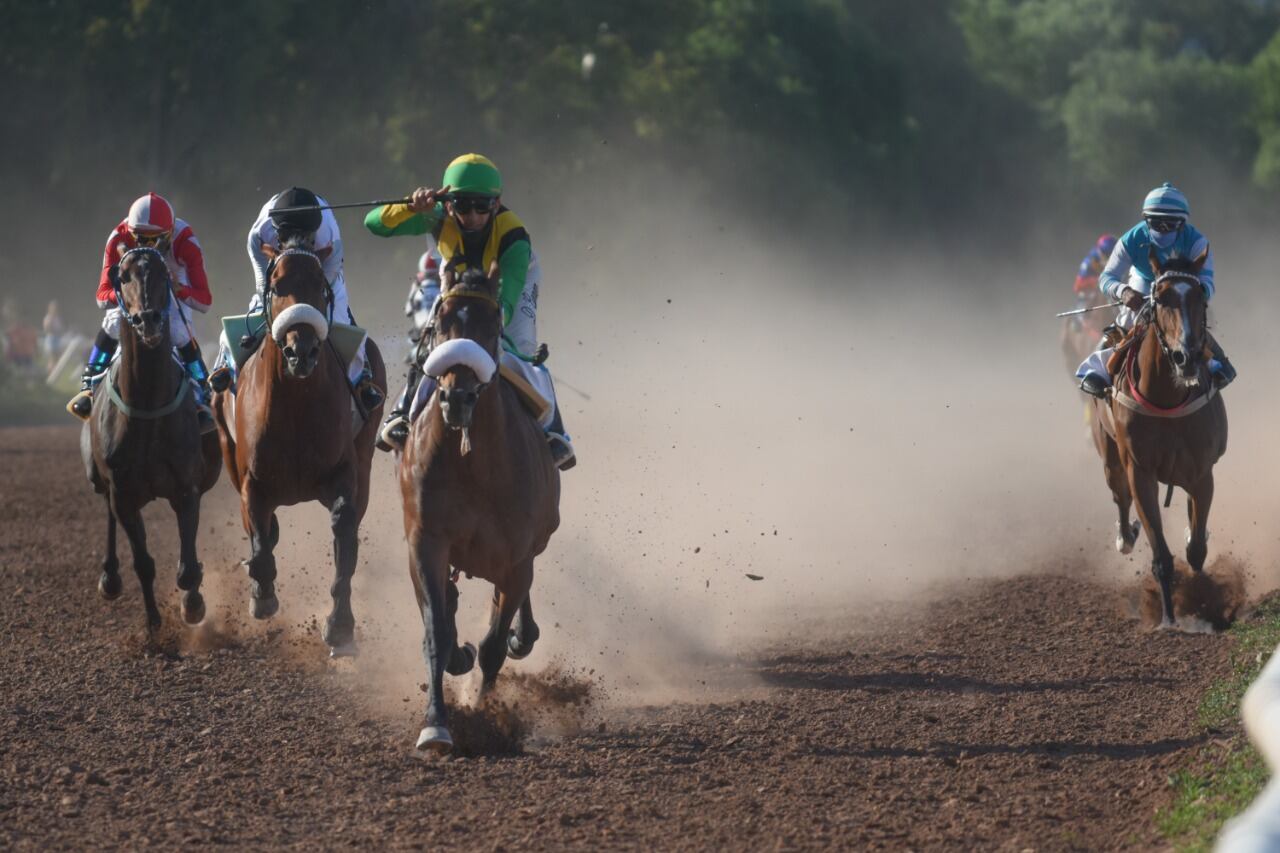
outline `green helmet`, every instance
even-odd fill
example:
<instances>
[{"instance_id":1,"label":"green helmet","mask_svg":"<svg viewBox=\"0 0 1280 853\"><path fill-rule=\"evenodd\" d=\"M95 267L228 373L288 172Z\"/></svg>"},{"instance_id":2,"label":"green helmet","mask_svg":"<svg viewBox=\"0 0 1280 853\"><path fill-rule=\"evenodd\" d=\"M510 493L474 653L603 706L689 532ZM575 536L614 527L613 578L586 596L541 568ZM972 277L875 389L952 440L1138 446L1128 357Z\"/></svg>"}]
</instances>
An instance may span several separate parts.
<instances>
[{"instance_id":1,"label":"green helmet","mask_svg":"<svg viewBox=\"0 0 1280 853\"><path fill-rule=\"evenodd\" d=\"M473 195L496 196L500 195L502 190L501 176L496 166L486 157L472 153L460 156L454 159L445 170L441 185L450 187L453 193Z\"/></svg>"}]
</instances>

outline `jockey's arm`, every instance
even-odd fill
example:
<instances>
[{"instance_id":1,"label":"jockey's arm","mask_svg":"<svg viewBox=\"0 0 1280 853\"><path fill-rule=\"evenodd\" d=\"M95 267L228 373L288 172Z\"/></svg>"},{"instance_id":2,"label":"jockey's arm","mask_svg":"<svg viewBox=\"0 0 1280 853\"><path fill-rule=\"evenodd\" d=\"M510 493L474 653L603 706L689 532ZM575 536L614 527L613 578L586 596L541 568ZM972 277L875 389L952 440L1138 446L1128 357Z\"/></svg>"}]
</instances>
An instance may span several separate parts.
<instances>
[{"instance_id":1,"label":"jockey's arm","mask_svg":"<svg viewBox=\"0 0 1280 853\"><path fill-rule=\"evenodd\" d=\"M1206 238L1202 234L1194 243L1190 254L1191 258L1198 258L1202 252L1208 251L1208 255L1199 275L1200 280L1206 291L1207 300L1212 300L1215 293L1214 260L1213 252Z\"/></svg>"},{"instance_id":2,"label":"jockey's arm","mask_svg":"<svg viewBox=\"0 0 1280 853\"><path fill-rule=\"evenodd\" d=\"M443 204L438 204L431 211L414 212L406 204L390 204L375 208L367 214L364 223L366 228L373 234L383 237L435 234L445 215Z\"/></svg>"},{"instance_id":3,"label":"jockey's arm","mask_svg":"<svg viewBox=\"0 0 1280 853\"><path fill-rule=\"evenodd\" d=\"M115 291L111 279L111 269L119 261L119 254L118 247L121 241L121 237L117 229L113 229L109 236L104 249L103 262L96 298L97 304L100 309L106 309L112 307L116 301Z\"/></svg>"},{"instance_id":4,"label":"jockey's arm","mask_svg":"<svg viewBox=\"0 0 1280 853\"><path fill-rule=\"evenodd\" d=\"M264 206L257 219L251 227L247 239L247 251L254 271L256 291L260 294L265 290L266 282L266 273L269 261L262 249L264 242L262 234L264 223L268 221L268 214L274 199Z\"/></svg>"},{"instance_id":5,"label":"jockey's arm","mask_svg":"<svg viewBox=\"0 0 1280 853\"><path fill-rule=\"evenodd\" d=\"M510 323L521 297L527 280L531 255L531 244L526 238L514 242L501 253L498 260L500 280L500 299L503 309L504 324Z\"/></svg>"},{"instance_id":6,"label":"jockey's arm","mask_svg":"<svg viewBox=\"0 0 1280 853\"><path fill-rule=\"evenodd\" d=\"M1126 250L1123 241L1117 241L1115 246L1098 280L1098 288L1110 301L1120 301L1120 292L1129 286L1127 282L1133 263Z\"/></svg>"},{"instance_id":7,"label":"jockey's arm","mask_svg":"<svg viewBox=\"0 0 1280 853\"><path fill-rule=\"evenodd\" d=\"M180 301L191 308L202 313L207 312L212 302L202 251L194 235L188 231L178 241L174 248L175 259L186 269L189 286L176 286L175 292Z\"/></svg>"}]
</instances>

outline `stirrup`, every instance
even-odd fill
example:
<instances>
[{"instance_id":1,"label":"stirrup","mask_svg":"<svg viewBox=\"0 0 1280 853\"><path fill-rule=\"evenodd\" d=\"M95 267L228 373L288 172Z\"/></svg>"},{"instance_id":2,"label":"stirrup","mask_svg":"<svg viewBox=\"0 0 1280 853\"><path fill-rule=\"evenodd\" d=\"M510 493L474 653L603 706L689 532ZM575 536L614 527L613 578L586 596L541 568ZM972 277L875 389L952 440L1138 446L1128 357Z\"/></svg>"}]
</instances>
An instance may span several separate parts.
<instances>
[{"instance_id":1,"label":"stirrup","mask_svg":"<svg viewBox=\"0 0 1280 853\"><path fill-rule=\"evenodd\" d=\"M221 366L212 371L207 380L211 390L215 392L223 392L230 388L232 381L232 373L229 367Z\"/></svg>"},{"instance_id":2,"label":"stirrup","mask_svg":"<svg viewBox=\"0 0 1280 853\"><path fill-rule=\"evenodd\" d=\"M83 421L88 421L92 413L92 389L82 389L66 404L66 409L69 413Z\"/></svg>"},{"instance_id":3,"label":"stirrup","mask_svg":"<svg viewBox=\"0 0 1280 853\"><path fill-rule=\"evenodd\" d=\"M576 454L567 436L551 431L547 431L546 436L554 463L559 470L566 471L576 466Z\"/></svg>"},{"instance_id":4,"label":"stirrup","mask_svg":"<svg viewBox=\"0 0 1280 853\"><path fill-rule=\"evenodd\" d=\"M401 412L393 412L380 430L375 446L380 450L387 452L394 450L403 450L409 434L409 423L407 415Z\"/></svg>"},{"instance_id":5,"label":"stirrup","mask_svg":"<svg viewBox=\"0 0 1280 853\"><path fill-rule=\"evenodd\" d=\"M1092 372L1088 372L1081 380L1079 387L1082 392L1099 399L1106 399L1110 386L1099 374Z\"/></svg>"},{"instance_id":6,"label":"stirrup","mask_svg":"<svg viewBox=\"0 0 1280 853\"><path fill-rule=\"evenodd\" d=\"M357 386L357 392L361 402L367 411L372 411L382 405L385 399L385 395L382 390L375 384L371 378L362 378Z\"/></svg>"}]
</instances>

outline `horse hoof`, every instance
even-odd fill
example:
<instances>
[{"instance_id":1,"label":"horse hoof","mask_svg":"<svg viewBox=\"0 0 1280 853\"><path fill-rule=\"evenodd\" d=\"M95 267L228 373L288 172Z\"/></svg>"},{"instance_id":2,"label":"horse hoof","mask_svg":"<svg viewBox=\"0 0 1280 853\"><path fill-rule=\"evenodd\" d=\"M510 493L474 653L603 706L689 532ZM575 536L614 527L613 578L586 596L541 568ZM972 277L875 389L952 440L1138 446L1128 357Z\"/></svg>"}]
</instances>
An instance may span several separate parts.
<instances>
[{"instance_id":1,"label":"horse hoof","mask_svg":"<svg viewBox=\"0 0 1280 853\"><path fill-rule=\"evenodd\" d=\"M1119 522L1116 523L1117 533L1115 544L1116 550L1120 553L1126 555L1131 553L1135 545L1140 528L1140 522L1134 521L1130 528L1128 537L1120 526Z\"/></svg>"},{"instance_id":2,"label":"horse hoof","mask_svg":"<svg viewBox=\"0 0 1280 853\"><path fill-rule=\"evenodd\" d=\"M203 621L206 614L206 606L203 598L198 592L190 591L183 596L182 615L185 622L190 625L196 625Z\"/></svg>"},{"instance_id":3,"label":"horse hoof","mask_svg":"<svg viewBox=\"0 0 1280 853\"><path fill-rule=\"evenodd\" d=\"M103 572L99 579L98 589L101 595L104 599L109 601L117 599L122 594L122 582L119 575Z\"/></svg>"},{"instance_id":4,"label":"horse hoof","mask_svg":"<svg viewBox=\"0 0 1280 853\"><path fill-rule=\"evenodd\" d=\"M479 654L475 645L469 642L459 647L451 657L446 671L453 676L460 676L469 673L473 668Z\"/></svg>"},{"instance_id":5,"label":"horse hoof","mask_svg":"<svg viewBox=\"0 0 1280 853\"><path fill-rule=\"evenodd\" d=\"M427 726L421 729L415 748L421 751L432 751L441 756L448 755L453 749L453 740L447 728L443 726Z\"/></svg>"},{"instance_id":6,"label":"horse hoof","mask_svg":"<svg viewBox=\"0 0 1280 853\"><path fill-rule=\"evenodd\" d=\"M349 640L345 642L330 646L330 658L334 659L358 656L358 647L354 640Z\"/></svg>"},{"instance_id":7,"label":"horse hoof","mask_svg":"<svg viewBox=\"0 0 1280 853\"><path fill-rule=\"evenodd\" d=\"M532 641L528 646L522 646L516 633L513 631L509 633L507 643L508 656L515 660L521 660L527 657L533 651L533 645Z\"/></svg>"},{"instance_id":8,"label":"horse hoof","mask_svg":"<svg viewBox=\"0 0 1280 853\"><path fill-rule=\"evenodd\" d=\"M261 597L251 597L251 614L254 619L262 620L270 618L276 614L279 608L278 598L273 594Z\"/></svg>"}]
</instances>

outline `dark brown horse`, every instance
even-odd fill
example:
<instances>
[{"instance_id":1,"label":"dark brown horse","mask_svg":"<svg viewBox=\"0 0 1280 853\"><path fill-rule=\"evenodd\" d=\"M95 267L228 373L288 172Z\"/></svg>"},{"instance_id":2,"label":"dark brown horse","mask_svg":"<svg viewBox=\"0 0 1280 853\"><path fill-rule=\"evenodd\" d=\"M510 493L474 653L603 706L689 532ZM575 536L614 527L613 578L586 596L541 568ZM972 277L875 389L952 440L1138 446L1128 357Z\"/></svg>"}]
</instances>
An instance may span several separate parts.
<instances>
[{"instance_id":1,"label":"dark brown horse","mask_svg":"<svg viewBox=\"0 0 1280 853\"><path fill-rule=\"evenodd\" d=\"M215 395L214 409L228 472L242 500L242 519L251 541L251 555L246 564L251 578L251 611L254 618L267 619L277 611L275 547L280 533L274 510L282 506L317 500L329 509L334 542L335 578L331 590L334 605L325 625L324 639L334 656L355 654L354 617L351 608L351 581L357 564L359 527L368 506L370 470L381 409L366 414L358 430L352 420L352 395L346 367L327 338L328 284L321 267L329 249L317 253L300 246L287 246L279 252L264 246L271 261L264 303L269 331L259 349L246 360L239 374L235 398L228 390ZM375 382L385 388L385 368L376 344L368 339L365 350Z\"/></svg>"},{"instance_id":2,"label":"dark brown horse","mask_svg":"<svg viewBox=\"0 0 1280 853\"><path fill-rule=\"evenodd\" d=\"M507 656L522 658L530 653L539 633L530 600L534 563L559 525L559 476L541 429L507 383L496 380L502 320L496 268L488 276L472 270L459 282L450 271L442 275L442 302L424 371L439 383L429 404L413 425L399 467L412 581L424 624L424 656L428 671L426 715L417 748L448 752L452 745L443 690L443 675L469 672L476 659L473 647L458 647L455 620L458 593L449 568L492 582L495 588L489 630L478 651L485 689L492 686Z\"/></svg>"},{"instance_id":3,"label":"dark brown horse","mask_svg":"<svg viewBox=\"0 0 1280 853\"><path fill-rule=\"evenodd\" d=\"M1153 251L1149 257L1155 275L1151 295L1138 320L1145 329L1122 357L1124 366L1116 374L1115 391L1107 401L1098 401L1093 427L1096 446L1104 461L1105 474L1119 512L1117 549L1128 554L1136 537L1136 525L1130 526L1129 511L1133 499L1153 552L1152 571L1160 585L1166 626L1175 620L1172 603L1173 557L1164 537L1159 498L1160 483L1183 488L1188 496L1187 560L1194 572L1202 572L1207 554L1207 521L1214 492L1213 466L1226 450L1228 431L1226 409L1221 395L1216 392L1207 364L1207 295L1198 278L1208 251L1194 261L1174 258L1162 269Z\"/></svg>"},{"instance_id":4,"label":"dark brown horse","mask_svg":"<svg viewBox=\"0 0 1280 853\"><path fill-rule=\"evenodd\" d=\"M107 600L120 596L122 587L116 550L116 522L123 526L131 546L134 566L143 594L149 631L158 627L162 620L154 596L155 563L148 550L141 508L155 499L167 499L177 517L180 539L177 585L183 591L182 612L185 621L194 625L203 619L206 606L199 590L203 574L196 547L201 498L217 481L221 468L216 436L200 433L196 399L184 370L173 358L166 308L173 297L169 271L162 256L152 248L139 248L125 252L112 273L118 305L127 319L122 329L118 362L108 372L94 397L92 413L82 429L81 450L89 481L106 499L108 512L107 549L98 588Z\"/></svg>"}]
</instances>

